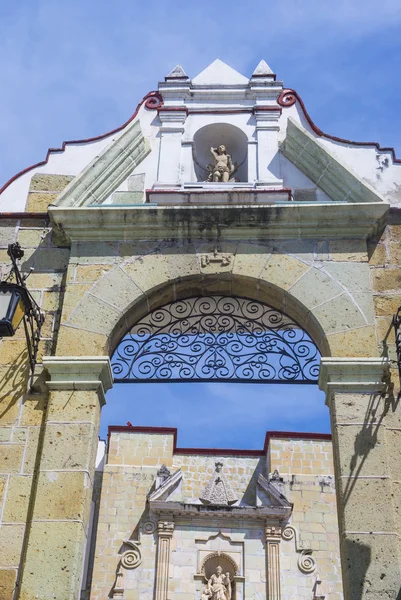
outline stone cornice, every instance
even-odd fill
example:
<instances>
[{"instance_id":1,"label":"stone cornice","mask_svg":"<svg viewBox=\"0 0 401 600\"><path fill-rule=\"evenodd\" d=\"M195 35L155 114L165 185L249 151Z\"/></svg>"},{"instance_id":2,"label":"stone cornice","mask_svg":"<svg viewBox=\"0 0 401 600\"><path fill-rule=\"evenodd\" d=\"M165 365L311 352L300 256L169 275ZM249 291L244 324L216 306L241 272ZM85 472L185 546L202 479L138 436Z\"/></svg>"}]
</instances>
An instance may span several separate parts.
<instances>
[{"instance_id":1,"label":"stone cornice","mask_svg":"<svg viewBox=\"0 0 401 600\"><path fill-rule=\"evenodd\" d=\"M202 520L205 519L215 519L219 518L223 519L256 521L266 521L266 519L274 519L280 521L287 519L291 514L292 510L291 506L286 507L282 506L274 507L230 506L221 506L183 503L181 502L170 502L154 501L149 503L151 510L157 514L171 515L172 520L177 517L183 517Z\"/></svg>"},{"instance_id":2,"label":"stone cornice","mask_svg":"<svg viewBox=\"0 0 401 600\"><path fill-rule=\"evenodd\" d=\"M150 151L150 147L142 132L139 120L131 122L119 136L76 177L70 183L56 200L56 206L70 206L79 207L93 204L97 205L102 204L119 185L125 180L147 155Z\"/></svg>"},{"instance_id":3,"label":"stone cornice","mask_svg":"<svg viewBox=\"0 0 401 600\"><path fill-rule=\"evenodd\" d=\"M288 118L286 136L280 147L280 152L335 201L344 201L358 203L380 202L384 200L376 190L360 177L351 169L345 165L318 140L292 118Z\"/></svg>"},{"instance_id":4,"label":"stone cornice","mask_svg":"<svg viewBox=\"0 0 401 600\"><path fill-rule=\"evenodd\" d=\"M322 357L319 378L319 388L326 393L327 402L329 403L333 393L360 393L371 394L382 393L385 389L385 382L386 376L389 370L389 360L381 357L375 358L350 358Z\"/></svg>"},{"instance_id":5,"label":"stone cornice","mask_svg":"<svg viewBox=\"0 0 401 600\"><path fill-rule=\"evenodd\" d=\"M104 396L106 391L112 387L113 383L113 379L109 357L106 356L102 357L69 357L45 356L43 359L43 366L49 372L50 379L47 383L49 390L95 390L99 392L102 405L104 402Z\"/></svg>"},{"instance_id":6,"label":"stone cornice","mask_svg":"<svg viewBox=\"0 0 401 600\"><path fill-rule=\"evenodd\" d=\"M375 234L383 225L385 216L389 207L385 202L356 204L340 203L289 203L252 206L248 204L237 205L195 206L168 206L158 207L145 205L125 207L106 206L73 208L63 207L50 207L49 212L56 236L55 240L64 245L76 241L109 241L116 240L209 239L213 238L239 240L255 239L318 238L356 238L365 239ZM222 204L227 193L221 192ZM253 192L243 192L244 202L247 195Z\"/></svg>"}]
</instances>

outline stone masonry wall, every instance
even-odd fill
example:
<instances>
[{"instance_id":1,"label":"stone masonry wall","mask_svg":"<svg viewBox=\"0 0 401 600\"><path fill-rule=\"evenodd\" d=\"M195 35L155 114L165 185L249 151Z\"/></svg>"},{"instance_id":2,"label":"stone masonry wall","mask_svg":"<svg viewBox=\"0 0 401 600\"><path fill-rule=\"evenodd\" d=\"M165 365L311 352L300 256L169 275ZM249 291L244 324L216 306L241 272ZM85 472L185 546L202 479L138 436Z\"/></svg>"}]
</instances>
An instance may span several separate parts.
<instances>
[{"instance_id":1,"label":"stone masonry wall","mask_svg":"<svg viewBox=\"0 0 401 600\"><path fill-rule=\"evenodd\" d=\"M323 593L331 600L340 600L342 596L342 588L337 514L332 447L331 442L326 440L303 440L290 438L286 439L270 439L268 451L268 466L270 473L277 469L283 480L282 491L289 501L294 504L293 515L290 524L296 529L293 538L283 542L283 558L282 562L283 578L283 600L291 600L296 597L310 598L312 589L316 578L316 572L321 576ZM317 562L317 571L309 575L302 573L295 566L301 555L302 548L309 548L313 550L313 555Z\"/></svg>"},{"instance_id":2,"label":"stone masonry wall","mask_svg":"<svg viewBox=\"0 0 401 600\"><path fill-rule=\"evenodd\" d=\"M183 474L182 498L189 502L198 498L213 472L216 460L223 462L225 475L243 503L255 504L256 481L259 472L266 476L273 469L279 469L283 480L283 492L295 506L290 524L294 529L294 538L281 540L282 600L302 599L310 600L317 573L322 577L324 591L331 600L342 599L331 442L271 438L267 456L248 456L191 454L179 451L173 453L174 433L140 433L127 431L113 431L110 436L108 457L104 468L91 595L91 600L100 600L108 595L113 588L120 554L128 548L122 543L128 539L139 540L143 561L136 570L124 570L124 597L128 600L153 600L157 535L155 531L156 515L149 514L145 497L153 485L157 470L164 464L173 472L180 468ZM212 519L205 524L181 518L177 520L171 546L171 561L168 592L179 600L199 600L203 582L196 578L199 544L215 544L236 543L244 554L245 582L238 587L237 598L266 598L266 563L263 526L245 522L231 529L228 523ZM311 574L301 572L298 565L302 548L310 548L317 563L317 570ZM223 537L213 543L220 531Z\"/></svg>"},{"instance_id":3,"label":"stone masonry wall","mask_svg":"<svg viewBox=\"0 0 401 600\"><path fill-rule=\"evenodd\" d=\"M47 394L43 385L40 363L35 371L34 386L30 391L30 376L27 347L24 330L21 324L14 337L0 339L0 600L12 600L21 561L26 525L32 506L33 477L38 464L38 451L46 406ZM36 175L32 179L27 208L31 215L23 217L0 219L0 273L2 281L9 272L11 263L7 253L8 244L18 241L25 252L21 265L21 272L25 273L34 268L27 281L28 288L45 314L37 360L41 362L42 355L54 354L62 306L64 284L69 257L69 249L59 247L52 243L48 217L38 213L46 212L48 203L53 201L68 182L69 178L49 175L44 176Z\"/></svg>"}]
</instances>

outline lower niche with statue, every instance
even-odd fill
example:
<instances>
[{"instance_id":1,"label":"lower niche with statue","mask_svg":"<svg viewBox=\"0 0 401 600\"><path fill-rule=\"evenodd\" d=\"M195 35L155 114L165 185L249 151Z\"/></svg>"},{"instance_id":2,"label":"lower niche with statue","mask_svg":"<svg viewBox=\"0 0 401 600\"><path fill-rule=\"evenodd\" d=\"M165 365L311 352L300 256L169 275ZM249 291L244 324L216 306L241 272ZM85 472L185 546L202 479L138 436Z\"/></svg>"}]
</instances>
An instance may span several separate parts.
<instances>
[{"instance_id":1,"label":"lower niche with statue","mask_svg":"<svg viewBox=\"0 0 401 600\"><path fill-rule=\"evenodd\" d=\"M331 444L329 436L305 434L267 434L264 450L221 451L208 449L177 449L175 429L110 427L109 445L103 468L101 490L97 497L97 532L93 532L91 556L87 565L88 579L87 598L98 600L109 598L128 600L311 600L341 600L342 595Z\"/></svg>"}]
</instances>

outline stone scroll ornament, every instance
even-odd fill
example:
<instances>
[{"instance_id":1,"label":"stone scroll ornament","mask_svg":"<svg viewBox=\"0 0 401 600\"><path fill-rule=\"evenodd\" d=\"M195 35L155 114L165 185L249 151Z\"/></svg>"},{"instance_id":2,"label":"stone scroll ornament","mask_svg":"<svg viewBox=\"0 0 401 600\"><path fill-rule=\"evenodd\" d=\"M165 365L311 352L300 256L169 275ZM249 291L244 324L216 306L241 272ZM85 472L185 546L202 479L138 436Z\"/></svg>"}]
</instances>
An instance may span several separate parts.
<instances>
[{"instance_id":1,"label":"stone scroll ornament","mask_svg":"<svg viewBox=\"0 0 401 600\"><path fill-rule=\"evenodd\" d=\"M226 478L222 472L223 467L223 463L219 462L215 462L215 471L206 486L200 498L201 502L205 504L220 505L225 505L225 506L234 504L238 499L232 489Z\"/></svg>"},{"instance_id":2,"label":"stone scroll ornament","mask_svg":"<svg viewBox=\"0 0 401 600\"><path fill-rule=\"evenodd\" d=\"M298 561L298 567L301 572L305 574L313 573L316 569L317 564L315 559L312 555L312 550L308 548L303 547L299 542L299 535L294 527L288 526L283 529L282 534L282 539L289 541L294 539L296 552L300 554Z\"/></svg>"},{"instance_id":3,"label":"stone scroll ornament","mask_svg":"<svg viewBox=\"0 0 401 600\"><path fill-rule=\"evenodd\" d=\"M121 557L120 562L122 568L127 569L135 569L140 565L142 561L142 557L141 552L139 546L139 541L127 540L123 543L131 548L124 552Z\"/></svg>"}]
</instances>

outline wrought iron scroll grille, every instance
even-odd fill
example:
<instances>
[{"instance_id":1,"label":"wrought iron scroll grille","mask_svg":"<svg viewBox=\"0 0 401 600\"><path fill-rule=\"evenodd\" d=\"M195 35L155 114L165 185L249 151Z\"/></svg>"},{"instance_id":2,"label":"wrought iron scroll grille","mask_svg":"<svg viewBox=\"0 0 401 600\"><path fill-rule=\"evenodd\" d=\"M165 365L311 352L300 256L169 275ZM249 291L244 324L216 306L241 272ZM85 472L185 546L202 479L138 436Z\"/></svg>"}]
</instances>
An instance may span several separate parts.
<instances>
[{"instance_id":1,"label":"wrought iron scroll grille","mask_svg":"<svg viewBox=\"0 0 401 600\"><path fill-rule=\"evenodd\" d=\"M320 360L319 350L306 332L286 315L261 302L239 297L212 296L191 298L173 302L156 309L135 325L120 341L112 357L112 368L116 382L208 381L287 382L315 383L318 377Z\"/></svg>"}]
</instances>

